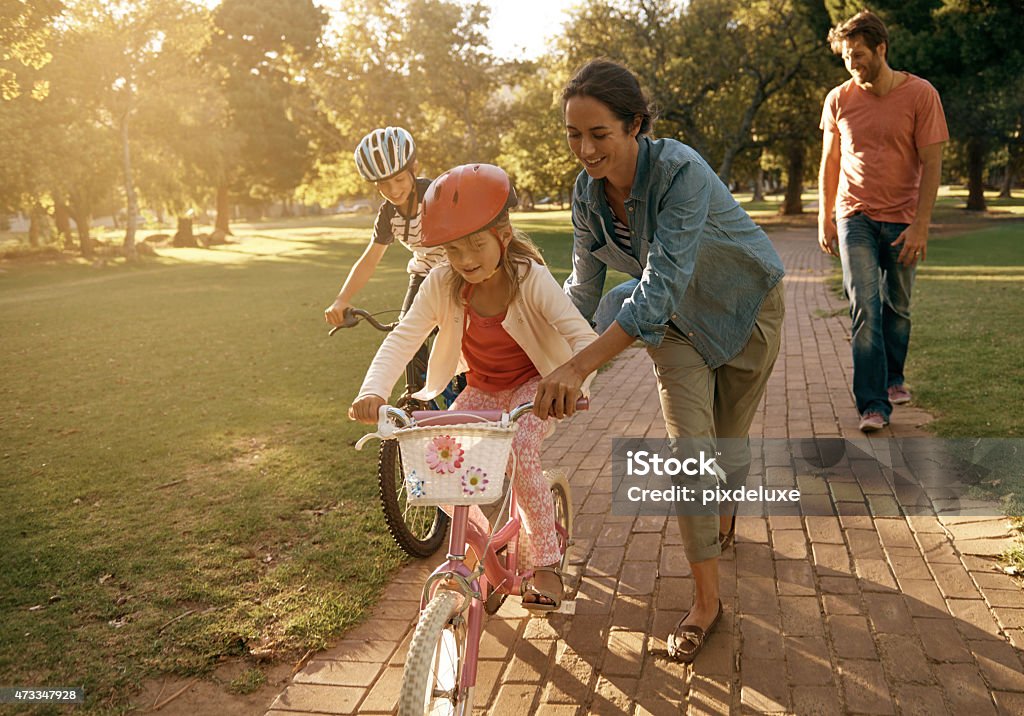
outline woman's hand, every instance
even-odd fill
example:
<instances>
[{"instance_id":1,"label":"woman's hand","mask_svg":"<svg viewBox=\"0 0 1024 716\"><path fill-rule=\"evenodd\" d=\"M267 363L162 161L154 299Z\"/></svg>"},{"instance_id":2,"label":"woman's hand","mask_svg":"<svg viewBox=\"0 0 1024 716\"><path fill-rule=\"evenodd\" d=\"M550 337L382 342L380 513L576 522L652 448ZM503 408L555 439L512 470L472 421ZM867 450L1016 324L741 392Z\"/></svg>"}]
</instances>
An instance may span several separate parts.
<instances>
[{"instance_id":1,"label":"woman's hand","mask_svg":"<svg viewBox=\"0 0 1024 716\"><path fill-rule=\"evenodd\" d=\"M576 402L581 393L580 389L586 376L579 371L570 361L557 368L551 373L540 381L534 401L533 414L540 418L545 419L550 416L561 418L573 415L576 410Z\"/></svg>"},{"instance_id":2,"label":"woman's hand","mask_svg":"<svg viewBox=\"0 0 1024 716\"><path fill-rule=\"evenodd\" d=\"M353 420L372 425L376 425L378 422L379 408L387 403L385 399L375 395L365 395L358 398L350 407L348 411L348 417Z\"/></svg>"},{"instance_id":3,"label":"woman's hand","mask_svg":"<svg viewBox=\"0 0 1024 716\"><path fill-rule=\"evenodd\" d=\"M542 419L552 416L560 418L574 414L576 401L580 394L580 389L587 376L634 343L634 338L625 332L617 321L613 321L610 327L592 343L571 359L541 380L534 402L533 414Z\"/></svg>"}]
</instances>

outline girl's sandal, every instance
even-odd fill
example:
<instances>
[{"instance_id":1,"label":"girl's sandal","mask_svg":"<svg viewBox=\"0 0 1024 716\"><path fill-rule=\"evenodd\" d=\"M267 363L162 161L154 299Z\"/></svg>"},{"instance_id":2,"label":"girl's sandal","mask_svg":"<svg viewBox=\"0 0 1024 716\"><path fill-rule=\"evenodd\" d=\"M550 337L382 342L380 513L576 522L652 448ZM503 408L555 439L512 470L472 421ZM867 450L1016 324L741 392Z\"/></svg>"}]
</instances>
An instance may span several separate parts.
<instances>
[{"instance_id":1,"label":"girl's sandal","mask_svg":"<svg viewBox=\"0 0 1024 716\"><path fill-rule=\"evenodd\" d=\"M672 633L667 637L667 651L670 658L682 663L691 663L697 656L703 647L709 635L713 630L721 618L723 610L721 601L719 601L717 614L706 630L693 625L682 624L689 615L689 611L680 620Z\"/></svg>"},{"instance_id":2,"label":"girl's sandal","mask_svg":"<svg viewBox=\"0 0 1024 716\"><path fill-rule=\"evenodd\" d=\"M522 606L530 611L543 612L555 611L560 608L564 589L561 570L558 566L542 566L533 568L534 576L539 572L546 572L554 574L558 579L558 587L557 592L539 588L536 584L535 579L524 580L522 590L523 601ZM525 597L530 593L536 598L544 598L550 602L526 602Z\"/></svg>"}]
</instances>

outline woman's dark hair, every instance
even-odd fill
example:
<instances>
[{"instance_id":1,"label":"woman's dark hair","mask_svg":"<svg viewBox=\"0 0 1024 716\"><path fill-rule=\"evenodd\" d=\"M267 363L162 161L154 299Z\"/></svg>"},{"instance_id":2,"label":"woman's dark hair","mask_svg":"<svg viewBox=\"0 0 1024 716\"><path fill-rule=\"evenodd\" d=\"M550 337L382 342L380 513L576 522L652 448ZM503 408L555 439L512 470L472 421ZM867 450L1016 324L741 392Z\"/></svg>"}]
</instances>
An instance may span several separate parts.
<instances>
[{"instance_id":1,"label":"woman's dark hair","mask_svg":"<svg viewBox=\"0 0 1024 716\"><path fill-rule=\"evenodd\" d=\"M654 117L654 110L649 100L642 90L636 76L624 66L610 60L599 58L588 62L580 68L566 85L562 93L563 114L568 100L575 96L589 96L603 103L623 122L627 130L637 117L641 118L639 135L650 133Z\"/></svg>"}]
</instances>

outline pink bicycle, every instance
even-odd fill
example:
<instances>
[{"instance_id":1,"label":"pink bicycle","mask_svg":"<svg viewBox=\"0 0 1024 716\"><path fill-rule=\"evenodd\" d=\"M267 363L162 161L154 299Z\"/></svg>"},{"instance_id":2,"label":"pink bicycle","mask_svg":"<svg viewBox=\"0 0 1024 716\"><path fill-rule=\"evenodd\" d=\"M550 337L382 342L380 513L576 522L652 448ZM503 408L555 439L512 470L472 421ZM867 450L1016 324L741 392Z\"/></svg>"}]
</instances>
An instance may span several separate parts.
<instances>
[{"instance_id":1,"label":"pink bicycle","mask_svg":"<svg viewBox=\"0 0 1024 716\"><path fill-rule=\"evenodd\" d=\"M382 406L377 432L359 439L357 450L368 438L396 438L401 445L408 498L413 504L454 505L447 558L426 580L421 597L421 610L407 656L399 702L399 716L419 716L423 714L471 715L484 613L494 614L509 594L519 594L534 572L520 569L517 538L522 525L516 496L514 458L509 491L504 490L506 472L516 420L533 409L530 402L505 413L497 411L415 411L410 414L391 406ZM566 476L558 471L546 472L554 507L562 571L566 567L572 531L572 499ZM467 521L470 506L497 503L504 495L507 501L498 515L508 514L506 521L499 520L489 534L483 534ZM472 570L465 563L468 547L480 558ZM588 401L584 398L577 403L577 409L587 409Z\"/></svg>"}]
</instances>

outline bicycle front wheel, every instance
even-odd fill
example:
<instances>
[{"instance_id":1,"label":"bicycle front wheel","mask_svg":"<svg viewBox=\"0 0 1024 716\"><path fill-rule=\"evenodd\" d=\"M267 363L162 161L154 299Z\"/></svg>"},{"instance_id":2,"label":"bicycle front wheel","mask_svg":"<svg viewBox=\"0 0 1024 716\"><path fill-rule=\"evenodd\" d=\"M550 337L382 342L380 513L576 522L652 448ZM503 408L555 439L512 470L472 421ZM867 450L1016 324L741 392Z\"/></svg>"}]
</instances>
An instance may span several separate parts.
<instances>
[{"instance_id":1,"label":"bicycle front wheel","mask_svg":"<svg viewBox=\"0 0 1024 716\"><path fill-rule=\"evenodd\" d=\"M409 647L399 699L399 716L463 716L472 714L472 688L463 688L462 678L468 643L468 627L459 609L460 594L440 589L421 614Z\"/></svg>"},{"instance_id":2,"label":"bicycle front wheel","mask_svg":"<svg viewBox=\"0 0 1024 716\"><path fill-rule=\"evenodd\" d=\"M448 515L435 506L418 507L409 504L405 489L400 450L396 439L382 441L380 450L378 469L379 494L387 526L396 543L410 556L423 559L435 553L443 542L449 521Z\"/></svg>"}]
</instances>

